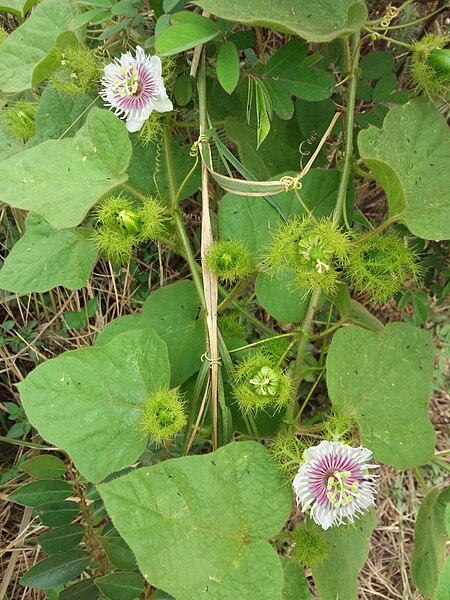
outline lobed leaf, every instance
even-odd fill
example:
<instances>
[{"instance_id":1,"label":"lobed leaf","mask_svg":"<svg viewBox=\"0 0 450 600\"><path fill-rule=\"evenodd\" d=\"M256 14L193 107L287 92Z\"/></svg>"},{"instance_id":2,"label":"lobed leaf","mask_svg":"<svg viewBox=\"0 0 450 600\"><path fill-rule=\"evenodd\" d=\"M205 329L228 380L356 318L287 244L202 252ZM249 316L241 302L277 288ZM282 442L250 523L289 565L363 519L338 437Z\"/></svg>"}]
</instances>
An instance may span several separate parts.
<instances>
[{"instance_id":1,"label":"lobed leaf","mask_svg":"<svg viewBox=\"0 0 450 600\"><path fill-rule=\"evenodd\" d=\"M115 526L136 555L139 568L149 582L181 600L191 600L207 594L211 600L282 600L283 577L279 557L266 541L280 530L289 515L291 507L291 490L280 482L277 468L266 449L254 441L229 444L208 455L184 457L165 461L149 468L143 468L104 484L97 486ZM180 572L179 565L189 555L189 568ZM148 534L152 536L152 545L147 540Z\"/></svg>"},{"instance_id":2,"label":"lobed leaf","mask_svg":"<svg viewBox=\"0 0 450 600\"><path fill-rule=\"evenodd\" d=\"M14 246L8 255L0 272L0 287L18 294L26 294L32 292L44 292L60 285L76 291L84 286L89 277L97 257L97 249L89 238L89 230L84 228L54 230L44 219L38 215L30 213L26 220L26 233Z\"/></svg>"},{"instance_id":3,"label":"lobed leaf","mask_svg":"<svg viewBox=\"0 0 450 600\"><path fill-rule=\"evenodd\" d=\"M359 31L367 19L367 10L365 4L362 0L318 0L312 5L307 2L298 2L298 0L285 0L275 3L270 0L248 0L244 3L240 0L198 0L194 3L207 11L221 18L249 25L267 27L272 29L304 38L308 41L319 42L327 42L344 35Z\"/></svg>"},{"instance_id":4,"label":"lobed leaf","mask_svg":"<svg viewBox=\"0 0 450 600\"><path fill-rule=\"evenodd\" d=\"M0 198L12 206L36 212L44 218L53 228L58 229L76 226L83 220L87 212L103 195L112 190L127 179L125 172L131 157L131 146L125 124L108 111L94 108L90 111L86 124L79 130L73 139L49 140L12 157L0 163Z\"/></svg>"},{"instance_id":5,"label":"lobed leaf","mask_svg":"<svg viewBox=\"0 0 450 600\"><path fill-rule=\"evenodd\" d=\"M417 516L414 537L414 549L411 561L411 574L414 582L422 594L428 598L437 598L436 592L439 588L443 589L442 578L439 582L441 575L449 580L448 565L444 565L446 557L446 546L450 529L450 486L443 490L434 489L426 496L421 505Z\"/></svg>"},{"instance_id":6,"label":"lobed leaf","mask_svg":"<svg viewBox=\"0 0 450 600\"><path fill-rule=\"evenodd\" d=\"M329 553L325 559L312 569L313 577L315 584L322 600L356 600L358 593L358 575L367 559L369 548L369 538L377 523L377 517L372 509L367 514L356 520L353 525L334 527L324 531L312 521L308 519L308 527L314 530L328 542Z\"/></svg>"},{"instance_id":7,"label":"lobed leaf","mask_svg":"<svg viewBox=\"0 0 450 600\"><path fill-rule=\"evenodd\" d=\"M89 481L100 481L113 472L128 466L140 456L146 445L145 437L139 427L139 422L143 405L152 391L168 387L170 374L166 344L151 330L145 329L138 331L130 331L116 337L104 347L85 348L65 353L40 365L19 384L22 404L30 421L38 430L42 437L67 451L78 469Z\"/></svg>"},{"instance_id":8,"label":"lobed leaf","mask_svg":"<svg viewBox=\"0 0 450 600\"><path fill-rule=\"evenodd\" d=\"M37 85L54 69L54 60L49 54L56 43L64 38L69 39L75 39L72 33L75 29L74 18L77 13L75 0L42 0L25 22L12 33L8 37L0 46L0 89L7 93L17 93ZM17 8L24 9L27 3L19 2Z\"/></svg>"},{"instance_id":9,"label":"lobed leaf","mask_svg":"<svg viewBox=\"0 0 450 600\"><path fill-rule=\"evenodd\" d=\"M423 98L417 98L405 104L391 109L386 116L382 129L371 126L359 133L358 146L362 158L386 193L389 204L389 216L396 216L405 223L412 233L422 238L431 240L450 239L450 204L448 200L448 191L450 182L448 174L448 158L450 151L450 136L445 119L431 102Z\"/></svg>"},{"instance_id":10,"label":"lobed leaf","mask_svg":"<svg viewBox=\"0 0 450 600\"><path fill-rule=\"evenodd\" d=\"M362 444L372 450L376 459L400 469L428 463L434 453L435 433L428 416L428 407L433 371L433 347L430 334L411 325L402 323L390 323L380 332L370 331L354 326L341 329L334 334L327 358L327 383L329 395L335 409L356 418L361 431Z\"/></svg>"}]
</instances>

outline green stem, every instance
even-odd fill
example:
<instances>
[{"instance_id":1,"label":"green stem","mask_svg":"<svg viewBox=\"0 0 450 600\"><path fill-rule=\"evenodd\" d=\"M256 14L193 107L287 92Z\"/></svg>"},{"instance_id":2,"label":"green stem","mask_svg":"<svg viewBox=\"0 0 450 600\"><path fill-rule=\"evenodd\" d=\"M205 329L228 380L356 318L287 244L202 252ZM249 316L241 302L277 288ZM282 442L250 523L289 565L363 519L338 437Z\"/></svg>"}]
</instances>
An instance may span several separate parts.
<instances>
[{"instance_id":1,"label":"green stem","mask_svg":"<svg viewBox=\"0 0 450 600\"><path fill-rule=\"evenodd\" d=\"M378 234L388 227L398 219L398 216L394 215L366 234L355 241L356 246L357 245L368 240L373 236Z\"/></svg>"},{"instance_id":2,"label":"green stem","mask_svg":"<svg viewBox=\"0 0 450 600\"><path fill-rule=\"evenodd\" d=\"M320 295L320 290L316 289L312 293L308 309L299 334L299 340L293 376L293 389L291 397L291 401L287 409L285 419L288 424L293 423L293 418L295 410L297 406L297 397L298 389L302 379L302 370L305 357L308 340L308 336L311 330L314 314Z\"/></svg>"},{"instance_id":3,"label":"green stem","mask_svg":"<svg viewBox=\"0 0 450 600\"><path fill-rule=\"evenodd\" d=\"M177 197L178 193L173 165L173 160L170 131L169 127L165 127L164 132L165 154L169 188L169 197L176 231L187 261L203 308L206 307L204 294L203 283L200 274L199 266L195 259L184 225L178 206Z\"/></svg>"},{"instance_id":4,"label":"green stem","mask_svg":"<svg viewBox=\"0 0 450 600\"><path fill-rule=\"evenodd\" d=\"M429 490L427 485L422 475L417 467L413 467L413 470L418 482L426 494L428 494Z\"/></svg>"},{"instance_id":5,"label":"green stem","mask_svg":"<svg viewBox=\"0 0 450 600\"><path fill-rule=\"evenodd\" d=\"M147 196L146 196L131 186L126 183L121 183L120 187L127 191L136 197L143 201L147 200Z\"/></svg>"},{"instance_id":6,"label":"green stem","mask_svg":"<svg viewBox=\"0 0 450 600\"><path fill-rule=\"evenodd\" d=\"M310 399L322 377L325 371L325 367L323 367L311 388L299 410L296 416L295 417L295 421L297 424L304 410Z\"/></svg>"},{"instance_id":7,"label":"green stem","mask_svg":"<svg viewBox=\"0 0 450 600\"><path fill-rule=\"evenodd\" d=\"M348 101L346 110L345 123L346 130L345 134L344 161L335 209L333 215L333 222L338 224L343 214L347 227L349 228L345 209L345 203L350 173L353 150L354 111L356 94L357 78L356 72L358 67L359 57L359 40L360 38L359 33L352 36L353 41L352 46L354 53L354 57L351 66L351 70L349 74L349 80Z\"/></svg>"},{"instance_id":8,"label":"green stem","mask_svg":"<svg viewBox=\"0 0 450 600\"><path fill-rule=\"evenodd\" d=\"M273 340L280 339L287 337L293 337L298 335L298 332L291 332L293 333L288 333L275 336L265 339L259 340L241 347L227 351L231 354L232 353L233 353L245 350L265 343L270 342Z\"/></svg>"},{"instance_id":9,"label":"green stem","mask_svg":"<svg viewBox=\"0 0 450 600\"><path fill-rule=\"evenodd\" d=\"M444 461L440 459L435 456L431 460L431 462L440 468L446 471L446 472L450 472L450 465L448 464Z\"/></svg>"},{"instance_id":10,"label":"green stem","mask_svg":"<svg viewBox=\"0 0 450 600\"><path fill-rule=\"evenodd\" d=\"M379 32L367 27L364 27L364 31L365 30L375 37L375 39L382 39L394 44L405 48L411 51L413 50L413 46L411 45L389 37L380 33Z\"/></svg>"},{"instance_id":11,"label":"green stem","mask_svg":"<svg viewBox=\"0 0 450 600\"><path fill-rule=\"evenodd\" d=\"M183 251L184 256L188 263L197 291L203 309L206 309L203 285L200 273L200 267L196 261L192 251L182 218L178 210L175 210L173 215L176 231L184 252Z\"/></svg>"},{"instance_id":12,"label":"green stem","mask_svg":"<svg viewBox=\"0 0 450 600\"><path fill-rule=\"evenodd\" d=\"M249 282L249 278L246 278L237 283L233 288L227 295L218 307L217 312L219 313L226 309L229 305L240 293L246 286Z\"/></svg>"}]
</instances>

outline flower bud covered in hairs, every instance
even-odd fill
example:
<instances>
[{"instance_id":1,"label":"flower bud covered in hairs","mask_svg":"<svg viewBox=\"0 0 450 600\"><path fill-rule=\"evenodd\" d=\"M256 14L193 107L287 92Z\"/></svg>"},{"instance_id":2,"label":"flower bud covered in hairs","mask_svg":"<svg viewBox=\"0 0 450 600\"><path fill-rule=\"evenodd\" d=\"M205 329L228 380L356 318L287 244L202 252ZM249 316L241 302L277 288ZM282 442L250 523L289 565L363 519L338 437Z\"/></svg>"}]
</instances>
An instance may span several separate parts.
<instances>
[{"instance_id":1,"label":"flower bud covered in hairs","mask_svg":"<svg viewBox=\"0 0 450 600\"><path fill-rule=\"evenodd\" d=\"M80 44L74 45L67 45L57 49L58 65L50 77L51 84L58 90L69 95L84 94L96 86L100 80L101 66L98 60L92 51L88 48Z\"/></svg>"},{"instance_id":2,"label":"flower bud covered in hairs","mask_svg":"<svg viewBox=\"0 0 450 600\"><path fill-rule=\"evenodd\" d=\"M233 240L221 240L216 241L212 244L206 257L206 263L210 271L220 280L226 282L233 282L247 277L253 273L255 269L255 262L252 255L244 242Z\"/></svg>"},{"instance_id":3,"label":"flower bud covered in hairs","mask_svg":"<svg viewBox=\"0 0 450 600\"><path fill-rule=\"evenodd\" d=\"M92 232L92 239L98 248L100 256L107 259L120 264L124 264L128 262L132 256L133 248L139 241L138 235L141 227L139 216L134 209L132 201L128 198L120 194L108 196L101 204L94 208L94 228Z\"/></svg>"},{"instance_id":4,"label":"flower bud covered in hairs","mask_svg":"<svg viewBox=\"0 0 450 600\"><path fill-rule=\"evenodd\" d=\"M159 446L170 442L185 426L187 422L182 399L178 388L169 390L159 390L152 393L142 407L142 413L140 419L140 427L144 434L150 436L152 442Z\"/></svg>"},{"instance_id":5,"label":"flower bud covered in hairs","mask_svg":"<svg viewBox=\"0 0 450 600\"><path fill-rule=\"evenodd\" d=\"M168 209L159 199L149 196L142 200L142 203L138 211L138 215L140 223L139 241L156 241L167 234L167 229L170 219L170 215Z\"/></svg>"},{"instance_id":6,"label":"flower bud covered in hairs","mask_svg":"<svg viewBox=\"0 0 450 600\"><path fill-rule=\"evenodd\" d=\"M325 293L329 294L334 291L339 280L340 270L347 260L350 243L348 235L340 230L329 218L316 221L311 218L302 218L298 217L282 225L278 231L273 234L273 242L266 248L262 269L267 272L276 275L286 272L292 272L299 287L309 290L320 289Z\"/></svg>"},{"instance_id":7,"label":"flower bud covered in hairs","mask_svg":"<svg viewBox=\"0 0 450 600\"><path fill-rule=\"evenodd\" d=\"M261 353L258 353L241 361L236 367L233 377L233 394L243 412L255 412L269 407L280 409L289 403L292 389L292 381L288 373L269 358Z\"/></svg>"},{"instance_id":8,"label":"flower bud covered in hairs","mask_svg":"<svg viewBox=\"0 0 450 600\"><path fill-rule=\"evenodd\" d=\"M36 134L35 116L37 112L38 106L36 103L25 101L18 101L9 106L4 111L6 127L14 137L22 140L27 141Z\"/></svg>"},{"instance_id":9,"label":"flower bud covered in hairs","mask_svg":"<svg viewBox=\"0 0 450 600\"><path fill-rule=\"evenodd\" d=\"M431 98L441 95L445 97L449 97L450 65L450 50L445 49L445 45L450 41L450 37L445 35L427 34L413 45L410 69L412 78L413 86L418 93L426 95Z\"/></svg>"},{"instance_id":10,"label":"flower bud covered in hairs","mask_svg":"<svg viewBox=\"0 0 450 600\"><path fill-rule=\"evenodd\" d=\"M328 542L321 531L308 526L304 523L293 530L291 534L292 541L294 542L293 553L293 557L301 566L314 567L323 562L328 555L330 550Z\"/></svg>"},{"instance_id":11,"label":"flower bud covered in hairs","mask_svg":"<svg viewBox=\"0 0 450 600\"><path fill-rule=\"evenodd\" d=\"M356 290L366 295L373 303L382 303L392 299L394 295L402 290L404 286L409 280L414 279L420 274L421 270L419 265L417 252L408 245L405 240L396 233L391 232L374 235L362 240L359 244L357 237L351 251L349 262L346 271L353 286Z\"/></svg>"}]
</instances>

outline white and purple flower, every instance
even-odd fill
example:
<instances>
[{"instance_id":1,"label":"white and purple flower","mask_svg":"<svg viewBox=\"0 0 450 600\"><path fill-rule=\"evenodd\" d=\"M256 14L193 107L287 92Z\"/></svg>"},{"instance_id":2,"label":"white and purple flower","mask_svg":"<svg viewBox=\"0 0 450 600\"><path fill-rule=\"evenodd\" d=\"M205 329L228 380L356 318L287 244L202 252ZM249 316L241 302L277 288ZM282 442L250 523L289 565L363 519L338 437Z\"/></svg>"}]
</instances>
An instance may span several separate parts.
<instances>
[{"instance_id":1,"label":"white and purple flower","mask_svg":"<svg viewBox=\"0 0 450 600\"><path fill-rule=\"evenodd\" d=\"M318 446L308 448L304 454L305 461L300 468L293 481L293 486L296 493L297 503L304 512L309 508L311 518L325 530L334 525L341 525L349 521L353 523L354 519L365 513L370 506L374 505L376 492L374 482L375 476L369 472L378 466L369 463L373 452L361 446L356 448L337 442L322 441Z\"/></svg>"},{"instance_id":2,"label":"white and purple flower","mask_svg":"<svg viewBox=\"0 0 450 600\"><path fill-rule=\"evenodd\" d=\"M137 45L135 58L130 52L123 53L120 58L105 66L104 75L101 81L103 88L100 94L103 99L114 111L116 115L126 119L126 126L129 132L139 131L154 109L158 112L167 112L173 110L173 105L166 92L161 72L161 61L159 57L147 55L141 47Z\"/></svg>"}]
</instances>

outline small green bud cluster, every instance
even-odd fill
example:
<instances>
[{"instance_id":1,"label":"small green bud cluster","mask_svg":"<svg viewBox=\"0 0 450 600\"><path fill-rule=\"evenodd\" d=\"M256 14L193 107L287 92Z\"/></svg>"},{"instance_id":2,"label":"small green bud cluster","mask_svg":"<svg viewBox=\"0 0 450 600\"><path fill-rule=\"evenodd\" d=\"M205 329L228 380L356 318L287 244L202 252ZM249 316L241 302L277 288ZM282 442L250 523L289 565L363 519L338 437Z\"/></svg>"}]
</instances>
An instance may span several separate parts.
<instances>
[{"instance_id":1,"label":"small green bud cluster","mask_svg":"<svg viewBox=\"0 0 450 600\"><path fill-rule=\"evenodd\" d=\"M141 243L160 239L166 232L166 226L169 218L167 209L156 199L149 197L142 201L140 207L136 208L130 199L122 195L112 195L96 208L94 216L95 220L95 226L93 232L93 238L99 250L101 256L115 262L123 264L129 261L132 255L133 249Z\"/></svg>"},{"instance_id":2,"label":"small green bud cluster","mask_svg":"<svg viewBox=\"0 0 450 600\"><path fill-rule=\"evenodd\" d=\"M309 290L320 289L327 294L331 294L335 291L339 278L341 268L346 264L350 247L350 240L347 234L341 231L339 227L333 223L331 219L323 219L317 222L309 218L295 218L282 226L273 236L273 240L266 251L262 268L269 273L278 274L288 271L293 273L299 287Z\"/></svg>"},{"instance_id":3,"label":"small green bud cluster","mask_svg":"<svg viewBox=\"0 0 450 600\"><path fill-rule=\"evenodd\" d=\"M327 416L322 423L322 436L324 440L341 443L352 446L356 446L359 444L358 437L358 428L356 420L351 416L335 412L328 415Z\"/></svg>"},{"instance_id":4,"label":"small green bud cluster","mask_svg":"<svg viewBox=\"0 0 450 600\"><path fill-rule=\"evenodd\" d=\"M449 37L444 35L428 34L414 44L410 68L414 87L418 93L424 94L432 98L441 95L447 98L449 94L450 70L450 49L445 49L445 45L450 41Z\"/></svg>"},{"instance_id":5,"label":"small green bud cluster","mask_svg":"<svg viewBox=\"0 0 450 600\"><path fill-rule=\"evenodd\" d=\"M221 240L213 242L206 258L206 263L208 268L219 280L230 283L250 276L256 269L254 258L244 242L233 240Z\"/></svg>"},{"instance_id":6,"label":"small green bud cluster","mask_svg":"<svg viewBox=\"0 0 450 600\"><path fill-rule=\"evenodd\" d=\"M91 50L80 44L75 45L68 45L58 49L57 54L58 65L50 77L50 81L56 89L68 95L85 94L99 83L101 72L101 65Z\"/></svg>"},{"instance_id":7,"label":"small green bud cluster","mask_svg":"<svg viewBox=\"0 0 450 600\"><path fill-rule=\"evenodd\" d=\"M270 450L273 457L277 462L283 479L291 482L297 473L299 468L303 461L303 454L305 450L310 444L305 442L297 437L294 433L287 431L281 431L273 440Z\"/></svg>"},{"instance_id":8,"label":"small green bud cluster","mask_svg":"<svg viewBox=\"0 0 450 600\"><path fill-rule=\"evenodd\" d=\"M293 554L296 561L303 566L314 567L323 562L329 554L329 544L321 530L309 528L307 524L303 524L293 530L291 534L294 543Z\"/></svg>"},{"instance_id":9,"label":"small green bud cluster","mask_svg":"<svg viewBox=\"0 0 450 600\"><path fill-rule=\"evenodd\" d=\"M158 446L166 444L172 440L186 425L186 418L183 401L178 388L169 390L159 390L151 394L143 406L140 421L140 427L146 436L150 436L152 443Z\"/></svg>"},{"instance_id":10,"label":"small green bud cluster","mask_svg":"<svg viewBox=\"0 0 450 600\"><path fill-rule=\"evenodd\" d=\"M416 251L408 246L404 239L395 233L391 232L370 237L358 243L357 237L349 255L349 263L347 269L347 273L354 288L358 291L365 294L375 303L383 303L390 299L397 293L402 290L406 282L417 277L421 271L418 261L418 256Z\"/></svg>"},{"instance_id":11,"label":"small green bud cluster","mask_svg":"<svg viewBox=\"0 0 450 600\"><path fill-rule=\"evenodd\" d=\"M238 363L233 378L233 394L242 412L255 412L269 407L280 409L288 404L291 396L292 386L292 381L289 375L271 359L260 352Z\"/></svg>"},{"instance_id":12,"label":"small green bud cluster","mask_svg":"<svg viewBox=\"0 0 450 600\"><path fill-rule=\"evenodd\" d=\"M224 338L245 339L246 337L246 332L245 328L240 321L238 315L231 313L227 313L229 314L220 315L218 319L219 328Z\"/></svg>"},{"instance_id":13,"label":"small green bud cluster","mask_svg":"<svg viewBox=\"0 0 450 600\"><path fill-rule=\"evenodd\" d=\"M35 118L38 106L36 103L25 101L18 101L11 105L4 111L5 117L5 123L8 130L17 138L27 141L36 134Z\"/></svg>"}]
</instances>

